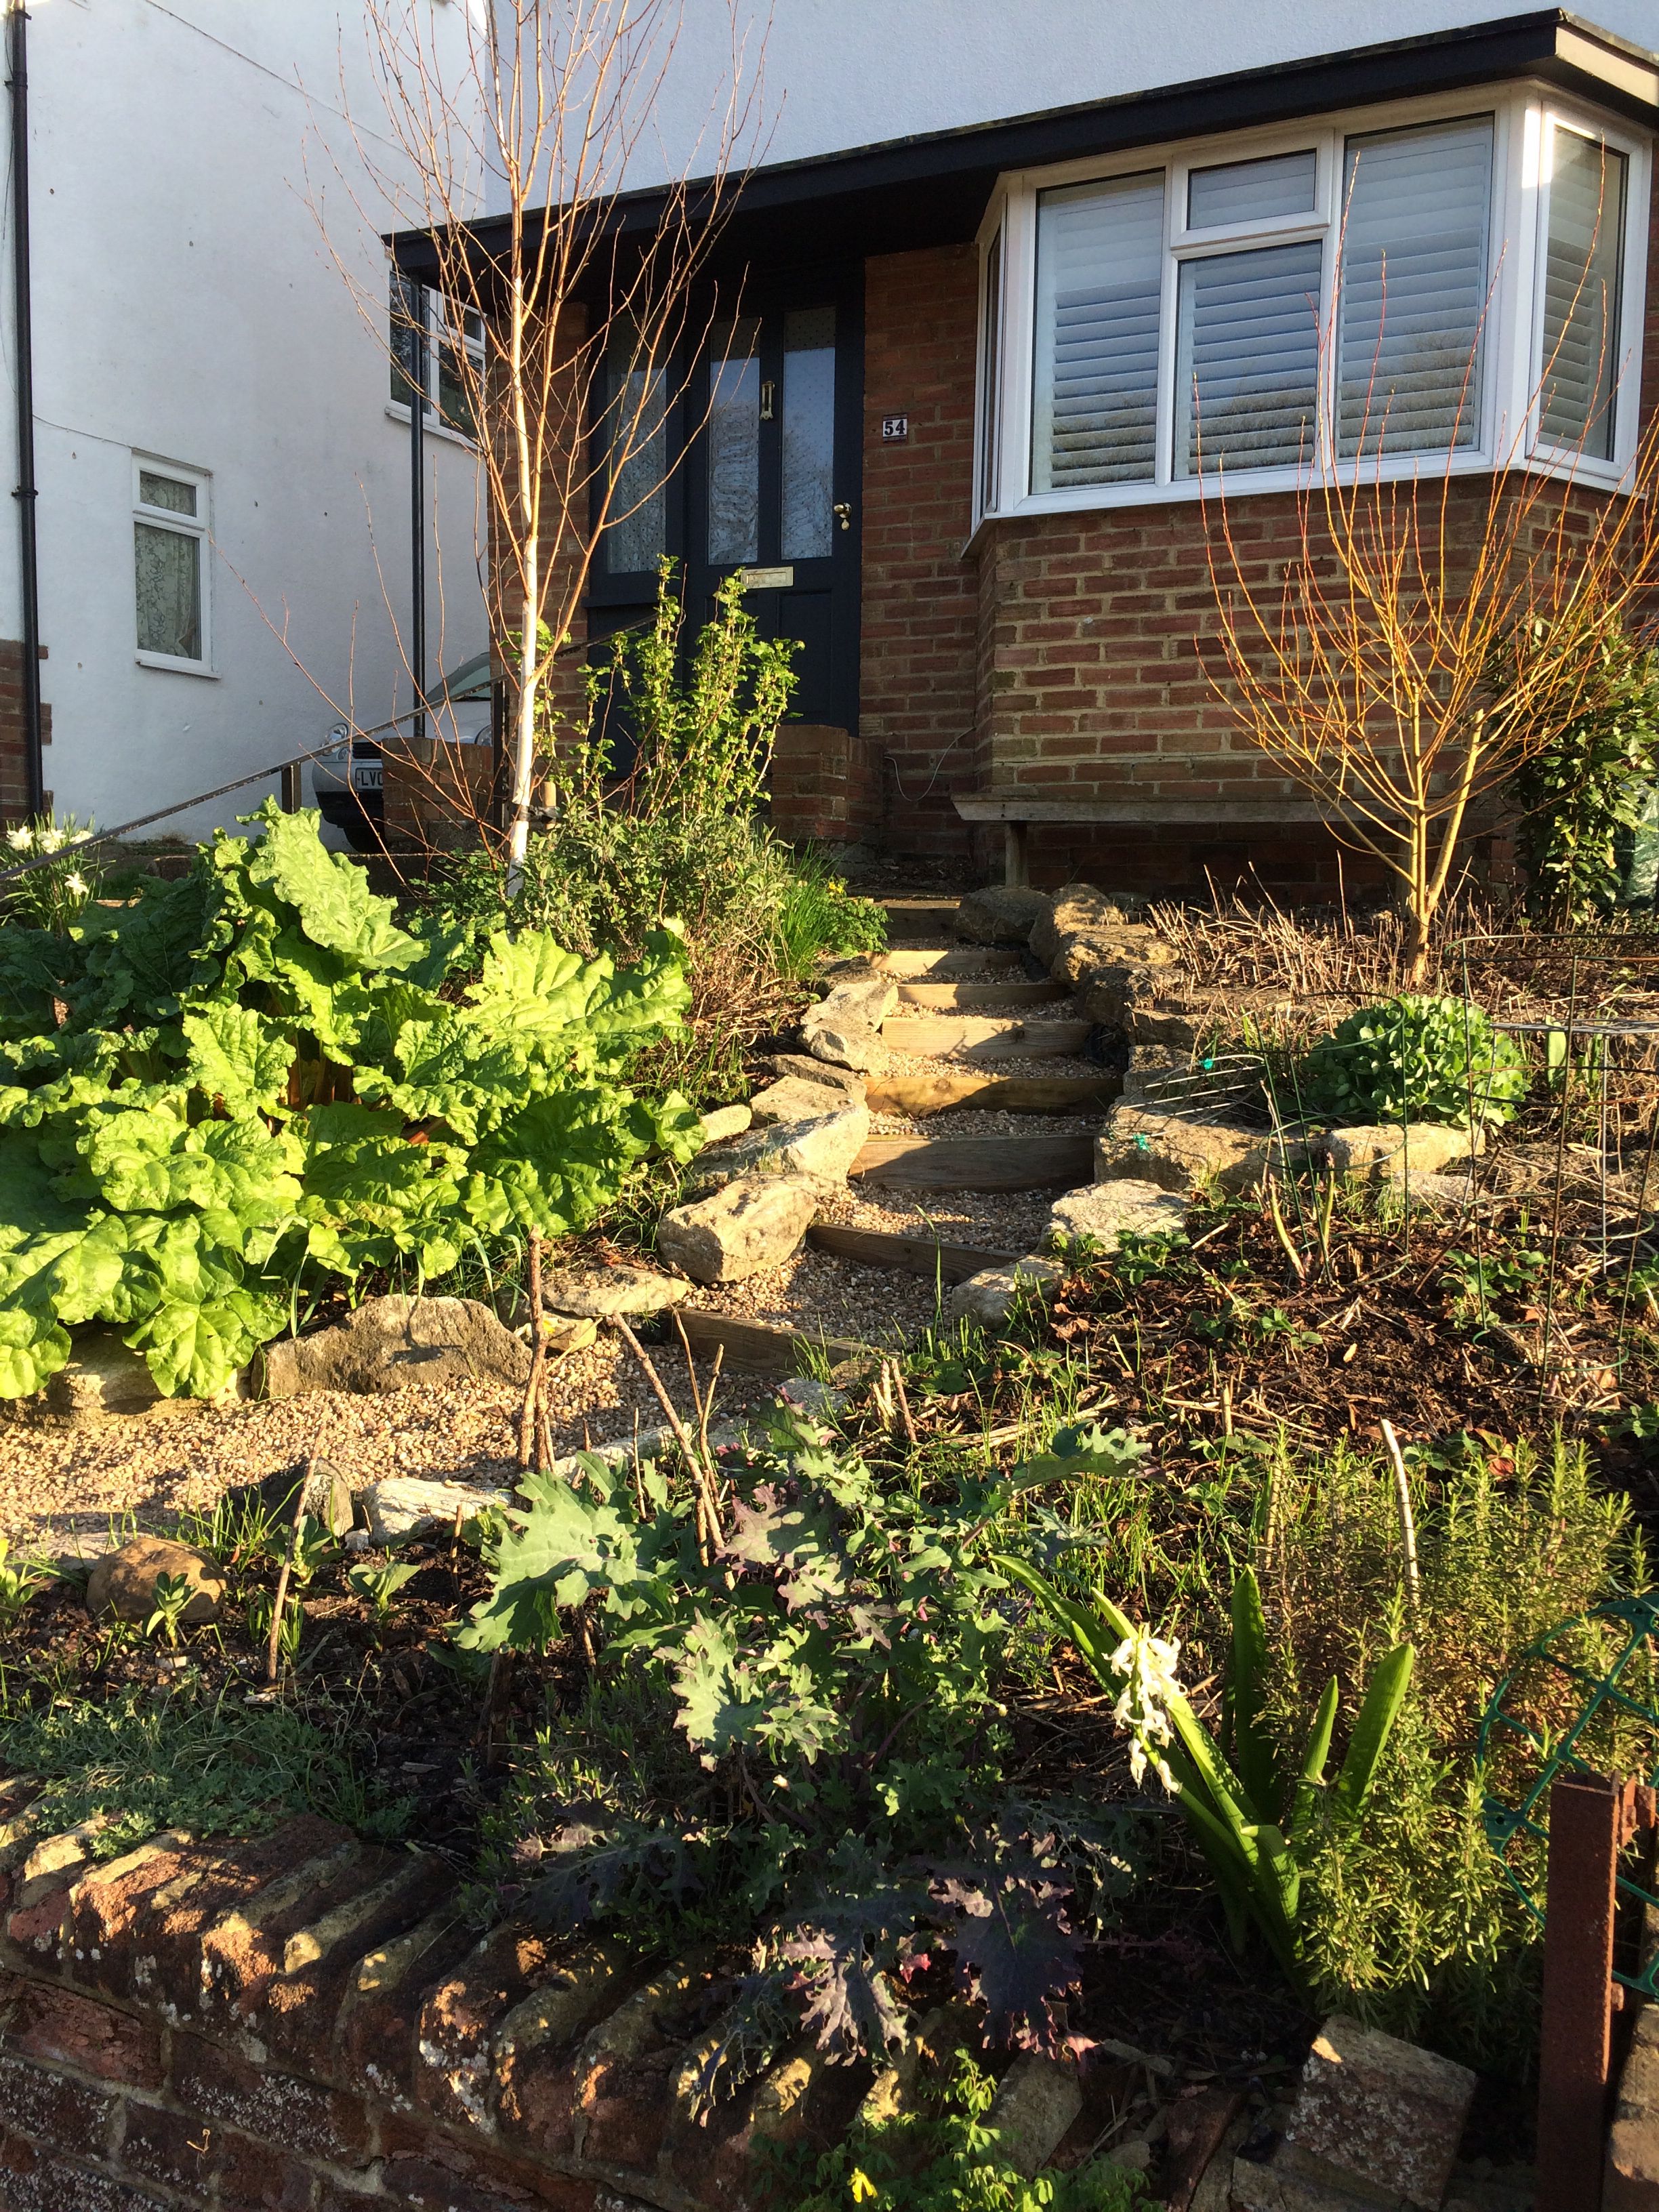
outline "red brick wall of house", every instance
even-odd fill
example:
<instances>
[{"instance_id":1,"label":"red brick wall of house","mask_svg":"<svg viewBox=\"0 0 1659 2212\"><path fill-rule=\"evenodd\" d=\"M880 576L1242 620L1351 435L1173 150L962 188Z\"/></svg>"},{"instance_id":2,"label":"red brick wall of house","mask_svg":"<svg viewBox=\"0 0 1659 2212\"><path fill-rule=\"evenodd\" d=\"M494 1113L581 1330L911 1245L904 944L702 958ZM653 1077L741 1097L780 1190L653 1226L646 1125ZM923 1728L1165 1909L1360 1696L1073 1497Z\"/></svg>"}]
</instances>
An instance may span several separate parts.
<instances>
[{"instance_id":1,"label":"red brick wall of house","mask_svg":"<svg viewBox=\"0 0 1659 2212\"><path fill-rule=\"evenodd\" d=\"M976 681L978 592L975 563L963 556L971 525L978 261L974 247L960 246L871 258L866 267L865 439L862 524L861 732L885 750L885 838L890 848L908 854L963 854L969 848L965 830L951 801L951 787L971 789L983 781ZM882 417L906 414L909 435L902 444L882 441Z\"/></svg>"},{"instance_id":2,"label":"red brick wall of house","mask_svg":"<svg viewBox=\"0 0 1659 2212\"><path fill-rule=\"evenodd\" d=\"M0 820L12 822L24 817L29 810L23 683L23 648L20 641L0 639ZM50 743L50 707L42 707L43 739Z\"/></svg>"}]
</instances>

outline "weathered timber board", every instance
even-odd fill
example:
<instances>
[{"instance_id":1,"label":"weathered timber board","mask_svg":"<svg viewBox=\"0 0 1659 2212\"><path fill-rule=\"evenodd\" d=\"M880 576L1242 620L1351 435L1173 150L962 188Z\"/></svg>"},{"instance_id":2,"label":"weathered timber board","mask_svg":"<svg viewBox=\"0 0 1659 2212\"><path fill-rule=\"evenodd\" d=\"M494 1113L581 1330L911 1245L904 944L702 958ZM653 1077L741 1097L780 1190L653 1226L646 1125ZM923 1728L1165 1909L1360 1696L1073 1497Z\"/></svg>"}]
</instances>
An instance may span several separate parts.
<instances>
[{"instance_id":1,"label":"weathered timber board","mask_svg":"<svg viewBox=\"0 0 1659 2212\"><path fill-rule=\"evenodd\" d=\"M1024 973L1024 957L1016 950L963 946L946 952L933 947L902 947L890 950L878 963L888 974L901 979L926 977L941 980L986 973L1018 975Z\"/></svg>"},{"instance_id":2,"label":"weathered timber board","mask_svg":"<svg viewBox=\"0 0 1659 2212\"><path fill-rule=\"evenodd\" d=\"M926 1055L959 1054L981 1063L1001 1059L1070 1056L1082 1052L1092 1026L1084 1020L1012 1021L967 1016L953 1019L945 1018L890 1018L882 1025L881 1038L893 1049Z\"/></svg>"},{"instance_id":3,"label":"weathered timber board","mask_svg":"<svg viewBox=\"0 0 1659 2212\"><path fill-rule=\"evenodd\" d=\"M901 982L900 1005L943 1010L1015 1009L1048 1005L1068 999L1072 994L1066 986L1049 981L1012 980L999 982Z\"/></svg>"},{"instance_id":4,"label":"weathered timber board","mask_svg":"<svg viewBox=\"0 0 1659 2212\"><path fill-rule=\"evenodd\" d=\"M1081 1134L950 1139L884 1138L869 1139L854 1162L849 1175L872 1184L988 1191L1077 1188L1093 1180L1093 1139Z\"/></svg>"},{"instance_id":5,"label":"weathered timber board","mask_svg":"<svg viewBox=\"0 0 1659 2212\"><path fill-rule=\"evenodd\" d=\"M870 1347L851 1340L829 1338L696 1309L677 1310L694 1352L706 1351L711 1357L718 1346L725 1346L725 1364L779 1376L801 1376L811 1361L824 1358L832 1369L854 1362L866 1361L879 1356Z\"/></svg>"},{"instance_id":6,"label":"weathered timber board","mask_svg":"<svg viewBox=\"0 0 1659 2212\"><path fill-rule=\"evenodd\" d=\"M1122 1086L1121 1075L1104 1073L1099 1077L998 1078L974 1073L959 1074L894 1076L871 1081L867 1087L866 1102L872 1113L923 1116L958 1109L1041 1115L1076 1114L1108 1107L1119 1098Z\"/></svg>"},{"instance_id":7,"label":"weathered timber board","mask_svg":"<svg viewBox=\"0 0 1659 2212\"><path fill-rule=\"evenodd\" d=\"M1020 1254L943 1243L924 1237L911 1237L890 1232L866 1231L830 1223L815 1223L808 1231L808 1241L820 1249L860 1264L887 1268L954 1285L987 1269L1012 1265Z\"/></svg>"}]
</instances>

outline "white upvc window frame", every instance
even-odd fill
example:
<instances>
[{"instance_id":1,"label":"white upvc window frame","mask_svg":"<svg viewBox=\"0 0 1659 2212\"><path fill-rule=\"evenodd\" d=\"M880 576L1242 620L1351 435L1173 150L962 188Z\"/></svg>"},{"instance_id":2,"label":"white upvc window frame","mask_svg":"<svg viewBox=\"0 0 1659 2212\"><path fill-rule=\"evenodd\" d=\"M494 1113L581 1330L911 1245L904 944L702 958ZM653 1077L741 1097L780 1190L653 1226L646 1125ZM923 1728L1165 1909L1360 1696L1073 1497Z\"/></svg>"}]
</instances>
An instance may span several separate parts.
<instances>
[{"instance_id":1,"label":"white upvc window frame","mask_svg":"<svg viewBox=\"0 0 1659 2212\"><path fill-rule=\"evenodd\" d=\"M465 431L444 419L440 406L441 348L455 341L457 332L443 295L434 286L414 281L422 301L423 433L475 451L477 441ZM487 339L481 318L465 309L459 310L459 342L482 379ZM410 410L408 403L389 397L385 406L388 419L408 426ZM393 376L410 380L394 356L390 362ZM479 325L476 331L468 325L475 319Z\"/></svg>"},{"instance_id":2,"label":"white upvc window frame","mask_svg":"<svg viewBox=\"0 0 1659 2212\"><path fill-rule=\"evenodd\" d=\"M197 540L199 548L198 574L202 653L198 659L156 653L139 644L136 538L134 543L133 591L135 657L140 666L205 678L214 675L210 548L211 538L211 471L136 449L131 454L131 522ZM142 477L146 474L158 475L195 488L198 509L193 516L153 506L142 498Z\"/></svg>"},{"instance_id":3,"label":"white upvc window frame","mask_svg":"<svg viewBox=\"0 0 1659 2212\"><path fill-rule=\"evenodd\" d=\"M1637 451L1653 138L1629 124L1540 84L1522 81L1328 113L1291 124L1153 145L1001 176L979 233L980 294L974 489L974 529L988 519L1146 506L1206 497L1259 495L1298 489L1319 470L1339 480L1392 481L1415 476L1480 473L1521 463L1610 489L1626 479ZM1480 442L1452 452L1377 456L1370 444L1359 460L1334 460L1334 326L1345 143L1348 137L1488 115L1493 119L1493 173L1488 306L1482 343ZM1163 170L1166 179L1154 479L1041 491L1032 489L1038 203L1047 190ZM1308 239L1323 239L1319 452L1309 465L1175 474L1176 328L1181 266L1190 258ZM1603 140L1629 159L1613 458L1566 453L1537 438L1537 403L1543 318L1540 276L1547 210L1545 149L1556 125ZM1186 223L1191 171L1310 149L1316 154L1315 211L1194 230ZM987 359L988 276L991 242L1001 240L998 360ZM988 416L996 422L996 451L982 447ZM996 405L987 408L988 382L995 377Z\"/></svg>"}]
</instances>

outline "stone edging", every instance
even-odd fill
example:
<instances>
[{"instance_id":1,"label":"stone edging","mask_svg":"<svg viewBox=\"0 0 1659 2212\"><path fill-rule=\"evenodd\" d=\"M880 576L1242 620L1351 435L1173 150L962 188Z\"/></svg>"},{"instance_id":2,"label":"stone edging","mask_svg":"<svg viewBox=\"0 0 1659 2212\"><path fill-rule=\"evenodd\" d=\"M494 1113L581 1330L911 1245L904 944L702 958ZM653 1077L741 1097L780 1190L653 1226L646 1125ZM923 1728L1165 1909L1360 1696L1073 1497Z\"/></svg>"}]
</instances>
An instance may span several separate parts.
<instances>
[{"instance_id":1,"label":"stone edging","mask_svg":"<svg viewBox=\"0 0 1659 2212\"><path fill-rule=\"evenodd\" d=\"M749 2212L764 2203L759 2142L843 2127L863 2082L797 2046L702 2126L691 2118L687 2092L721 2009L720 1979L743 1961L713 1952L649 1967L508 1921L481 1937L458 1911L454 1870L441 1859L368 1845L326 1821L302 1815L256 1842L225 1844L167 1832L116 1859L92 1861L86 1833L44 1834L30 1819L31 1783L0 1783L0 2212L505 2212L530 2204L574 2212Z\"/></svg>"}]
</instances>

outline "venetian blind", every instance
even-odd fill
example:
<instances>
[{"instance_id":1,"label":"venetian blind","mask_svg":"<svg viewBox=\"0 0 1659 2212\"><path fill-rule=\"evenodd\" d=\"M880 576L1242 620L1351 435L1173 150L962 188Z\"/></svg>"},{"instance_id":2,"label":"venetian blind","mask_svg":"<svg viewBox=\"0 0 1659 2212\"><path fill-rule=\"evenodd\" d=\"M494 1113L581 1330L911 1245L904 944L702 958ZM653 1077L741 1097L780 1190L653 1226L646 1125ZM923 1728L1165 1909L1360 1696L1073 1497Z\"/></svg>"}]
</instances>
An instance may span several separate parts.
<instances>
[{"instance_id":1,"label":"venetian blind","mask_svg":"<svg viewBox=\"0 0 1659 2212\"><path fill-rule=\"evenodd\" d=\"M1155 472L1160 292L1164 262L1164 179L1162 172L1048 191L1039 203L1031 488L1036 491L1151 479Z\"/></svg>"},{"instance_id":2,"label":"venetian blind","mask_svg":"<svg viewBox=\"0 0 1659 2212\"><path fill-rule=\"evenodd\" d=\"M1346 152L1344 228L1338 331L1338 439L1341 455L1428 453L1479 444L1480 437L1480 351L1490 283L1489 243L1493 155L1493 122L1488 117L1349 140Z\"/></svg>"},{"instance_id":3,"label":"venetian blind","mask_svg":"<svg viewBox=\"0 0 1659 2212\"><path fill-rule=\"evenodd\" d=\"M1319 353L1319 296L1323 248L1317 240L1207 257L1186 262L1182 268L1176 360L1176 474L1188 475L1220 466L1231 470L1297 465L1310 451L1317 404Z\"/></svg>"},{"instance_id":4,"label":"venetian blind","mask_svg":"<svg viewBox=\"0 0 1659 2212\"><path fill-rule=\"evenodd\" d=\"M1613 392L1619 369L1619 317L1627 159L1623 154L1557 125L1553 128L1544 287L1540 434L1547 441L1583 449L1601 459L1612 457L1614 426Z\"/></svg>"}]
</instances>

